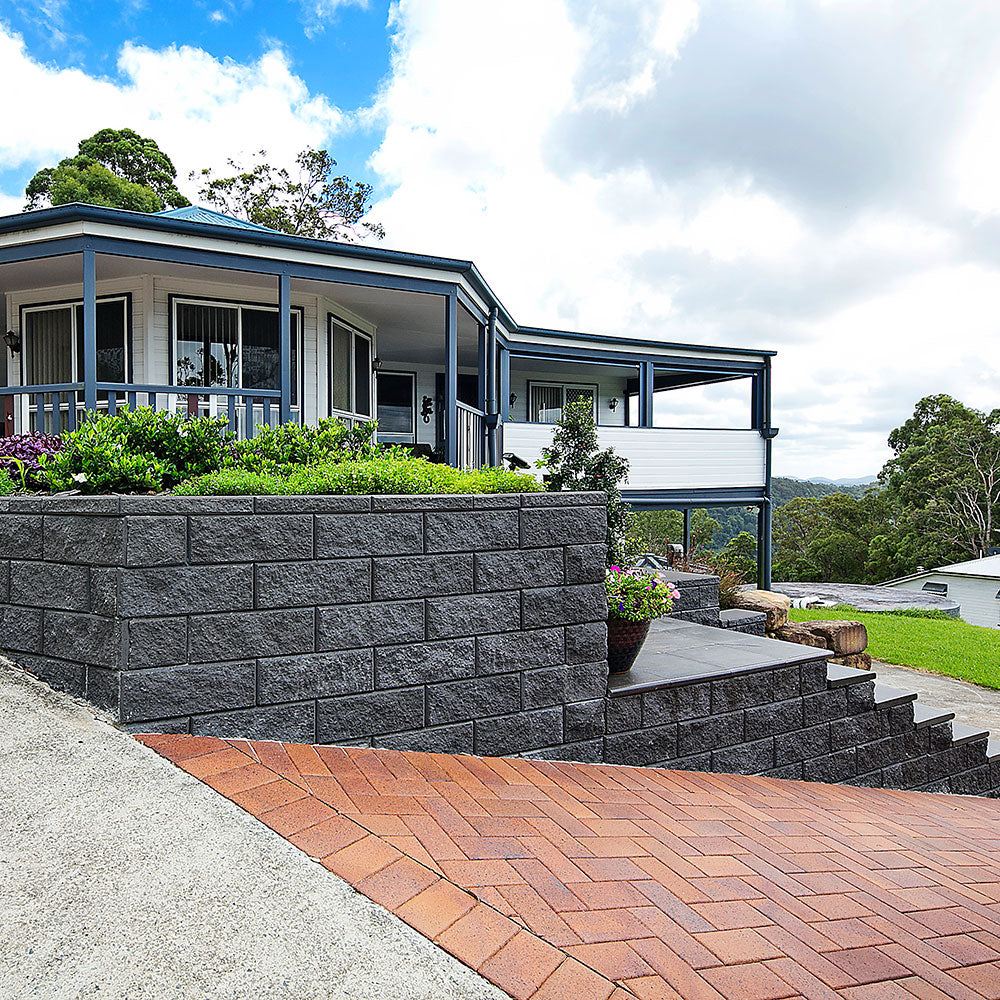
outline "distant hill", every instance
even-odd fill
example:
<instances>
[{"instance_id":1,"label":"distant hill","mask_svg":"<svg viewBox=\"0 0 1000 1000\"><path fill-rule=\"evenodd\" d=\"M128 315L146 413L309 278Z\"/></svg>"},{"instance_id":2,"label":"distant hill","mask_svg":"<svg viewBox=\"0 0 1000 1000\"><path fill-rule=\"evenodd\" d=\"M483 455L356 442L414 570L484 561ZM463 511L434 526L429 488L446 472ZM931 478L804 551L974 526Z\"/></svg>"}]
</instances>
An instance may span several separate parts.
<instances>
[{"instance_id":1,"label":"distant hill","mask_svg":"<svg viewBox=\"0 0 1000 1000\"><path fill-rule=\"evenodd\" d=\"M877 478L875 475L855 478L842 478L833 480L823 477L812 477L808 480L801 480L804 482L808 482L826 484L841 486L849 486L868 485L875 482Z\"/></svg>"}]
</instances>

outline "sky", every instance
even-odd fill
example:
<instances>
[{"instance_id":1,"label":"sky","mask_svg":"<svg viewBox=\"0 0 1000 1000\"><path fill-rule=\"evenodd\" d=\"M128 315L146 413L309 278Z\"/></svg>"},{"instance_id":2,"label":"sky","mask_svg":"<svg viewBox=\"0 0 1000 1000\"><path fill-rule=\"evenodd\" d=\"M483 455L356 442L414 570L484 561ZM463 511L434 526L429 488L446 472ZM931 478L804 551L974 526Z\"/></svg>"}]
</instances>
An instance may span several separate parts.
<instances>
[{"instance_id":1,"label":"sky","mask_svg":"<svg viewBox=\"0 0 1000 1000\"><path fill-rule=\"evenodd\" d=\"M103 127L130 127L157 140L175 161L184 193L197 196L190 172L267 149L272 161L287 163L305 146L328 148L348 174L374 184L374 216L386 229L385 247L473 259L518 322L618 335L774 350L775 474L837 478L875 474L889 455L885 440L923 395L944 391L981 410L1000 405L1000 7L995 0L506 0L205 0L0 0L0 59L8 86L0 126L0 213L20 211L25 183L34 171L74 152L77 141ZM688 415L730 426L746 403L735 386L685 400Z\"/></svg>"}]
</instances>

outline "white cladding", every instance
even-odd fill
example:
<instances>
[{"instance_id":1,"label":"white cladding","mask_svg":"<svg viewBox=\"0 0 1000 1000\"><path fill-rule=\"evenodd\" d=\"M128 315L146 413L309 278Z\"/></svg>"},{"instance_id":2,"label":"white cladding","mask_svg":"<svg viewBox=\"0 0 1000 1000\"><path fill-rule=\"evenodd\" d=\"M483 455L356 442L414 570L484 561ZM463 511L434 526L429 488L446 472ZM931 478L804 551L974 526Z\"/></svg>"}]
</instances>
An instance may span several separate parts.
<instances>
[{"instance_id":1,"label":"white cladding","mask_svg":"<svg viewBox=\"0 0 1000 1000\"><path fill-rule=\"evenodd\" d=\"M974 577L932 571L913 578L886 584L897 589L922 591L924 583L942 584L947 586L947 593L942 595L935 589L935 593L959 604L959 616L970 624L994 628L1000 627L1000 601L996 598L1000 589L1000 577Z\"/></svg>"},{"instance_id":2,"label":"white cladding","mask_svg":"<svg viewBox=\"0 0 1000 1000\"><path fill-rule=\"evenodd\" d=\"M597 428L600 447L612 447L631 462L626 488L634 490L654 490L741 487L761 487L765 480L765 444L756 430L717 430L670 428L622 428L605 426ZM527 423L506 423L504 427L503 450L532 463L540 456L542 448L552 442L553 425Z\"/></svg>"}]
</instances>

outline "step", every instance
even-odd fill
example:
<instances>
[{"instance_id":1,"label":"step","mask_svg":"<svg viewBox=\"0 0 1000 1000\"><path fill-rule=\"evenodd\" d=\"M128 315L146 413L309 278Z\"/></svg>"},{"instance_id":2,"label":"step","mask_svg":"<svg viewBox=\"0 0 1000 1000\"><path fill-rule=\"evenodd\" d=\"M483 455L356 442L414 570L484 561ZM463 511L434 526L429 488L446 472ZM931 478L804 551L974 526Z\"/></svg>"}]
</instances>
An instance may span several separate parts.
<instances>
[{"instance_id":1,"label":"step","mask_svg":"<svg viewBox=\"0 0 1000 1000\"><path fill-rule=\"evenodd\" d=\"M850 667L838 664L827 663L827 676L828 686L832 688L876 680L876 673L873 671Z\"/></svg>"},{"instance_id":2,"label":"step","mask_svg":"<svg viewBox=\"0 0 1000 1000\"><path fill-rule=\"evenodd\" d=\"M953 723L952 728L952 744L956 746L979 740L989 740L991 735L989 731L980 729L961 723Z\"/></svg>"},{"instance_id":3,"label":"step","mask_svg":"<svg viewBox=\"0 0 1000 1000\"><path fill-rule=\"evenodd\" d=\"M888 708L914 702L918 697L918 693L890 687L876 682L875 687L875 703L877 708Z\"/></svg>"},{"instance_id":4,"label":"step","mask_svg":"<svg viewBox=\"0 0 1000 1000\"><path fill-rule=\"evenodd\" d=\"M918 729L952 721L955 717L955 713L923 704L918 701L914 705L914 726Z\"/></svg>"},{"instance_id":5,"label":"step","mask_svg":"<svg viewBox=\"0 0 1000 1000\"><path fill-rule=\"evenodd\" d=\"M1000 760L1000 737L995 736L991 736L987 743L986 756L988 761L992 762L996 760Z\"/></svg>"}]
</instances>

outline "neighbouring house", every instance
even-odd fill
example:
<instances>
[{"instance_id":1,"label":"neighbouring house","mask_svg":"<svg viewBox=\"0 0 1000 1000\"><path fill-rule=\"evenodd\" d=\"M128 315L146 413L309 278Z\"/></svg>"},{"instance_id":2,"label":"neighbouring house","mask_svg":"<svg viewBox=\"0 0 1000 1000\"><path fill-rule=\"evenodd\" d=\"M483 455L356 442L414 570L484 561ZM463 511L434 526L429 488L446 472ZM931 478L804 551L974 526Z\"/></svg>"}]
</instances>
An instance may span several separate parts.
<instances>
[{"instance_id":1,"label":"neighbouring house","mask_svg":"<svg viewBox=\"0 0 1000 1000\"><path fill-rule=\"evenodd\" d=\"M3 435L39 430L56 433L75 426L84 413L143 405L227 416L238 433L249 436L258 425L337 416L349 422L377 419L379 440L418 447L459 468L501 463L509 455L533 464L567 401L585 399L592 403L602 446L613 446L632 463L624 494L633 507L682 508L738 505L757 509L761 587L769 586L771 428L771 351L701 346L537 328L516 323L472 262L288 236L196 206L149 215L84 205L68 205L0 218L0 284L7 357L0 369ZM671 400L737 380L745 387L746 410L739 422L721 419L688 427Z\"/></svg>"},{"instance_id":2,"label":"neighbouring house","mask_svg":"<svg viewBox=\"0 0 1000 1000\"><path fill-rule=\"evenodd\" d=\"M962 619L971 624L994 628L1000 627L1000 555L990 555L981 558L926 570L886 582L881 586L918 591L952 600L960 606L959 614Z\"/></svg>"}]
</instances>

